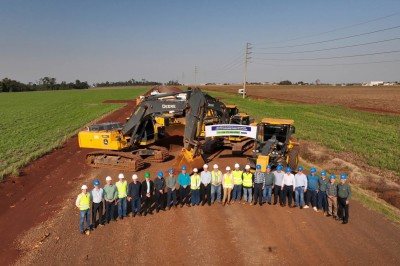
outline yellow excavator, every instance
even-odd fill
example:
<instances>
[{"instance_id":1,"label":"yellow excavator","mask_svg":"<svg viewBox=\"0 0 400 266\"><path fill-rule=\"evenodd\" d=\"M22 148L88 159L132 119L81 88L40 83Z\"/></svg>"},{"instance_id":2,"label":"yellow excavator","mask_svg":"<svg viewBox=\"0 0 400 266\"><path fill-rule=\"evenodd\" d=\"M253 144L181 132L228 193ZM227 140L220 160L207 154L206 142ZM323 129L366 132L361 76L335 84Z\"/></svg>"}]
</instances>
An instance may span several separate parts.
<instances>
[{"instance_id":1,"label":"yellow excavator","mask_svg":"<svg viewBox=\"0 0 400 266\"><path fill-rule=\"evenodd\" d=\"M201 155L202 151L201 147L208 144L200 141L200 134L208 111L213 110L219 113L221 123L226 123L227 118L224 104L211 96L202 93L201 89L195 88L190 90L179 92L165 93L143 97L138 103L131 116L125 125L121 123L106 123L89 126L87 130L79 132L78 137L80 147L100 150L88 153L86 157L86 162L93 167L104 167L122 170L136 171L143 168L145 162L162 162L169 158L168 150L164 147L154 145L157 141L165 136L165 127L169 126L171 120L176 118L184 124L183 147L181 155L177 157L178 164L176 168L186 164L188 170L196 167L200 169L204 162ZM177 95L187 94L184 100Z\"/></svg>"}]
</instances>

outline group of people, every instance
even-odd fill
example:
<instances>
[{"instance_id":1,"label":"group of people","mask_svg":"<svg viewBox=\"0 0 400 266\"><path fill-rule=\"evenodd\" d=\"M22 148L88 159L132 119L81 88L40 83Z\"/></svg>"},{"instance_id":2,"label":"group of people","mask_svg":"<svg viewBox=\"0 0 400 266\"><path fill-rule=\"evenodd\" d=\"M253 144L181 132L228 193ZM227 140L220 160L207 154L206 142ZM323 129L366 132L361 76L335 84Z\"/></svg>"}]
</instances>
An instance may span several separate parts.
<instances>
[{"instance_id":1,"label":"group of people","mask_svg":"<svg viewBox=\"0 0 400 266\"><path fill-rule=\"evenodd\" d=\"M273 172L269 164L263 172L260 165L256 165L255 173L250 171L250 165L246 165L244 170L240 170L240 164L235 164L233 171L228 165L223 174L220 169L215 163L211 172L206 163L201 174L196 167L190 176L184 165L177 177L173 169L168 169L168 176L164 178L164 173L160 170L153 182L150 178L150 172L145 172L143 182L139 182L136 174L132 174L132 182L128 184L123 173L118 175L118 180L114 185L110 176L106 176L106 185L101 189L99 180L94 180L94 188L89 192L86 184L81 187L82 192L77 196L76 205L80 212L80 233L90 235L90 231L97 227L117 220L115 213L115 206L117 206L118 219L123 219L128 216L127 209L128 201L131 205L132 217L153 214L152 204L154 200L154 208L157 213L168 208L187 205L188 207L209 204L217 202L224 206L241 202L243 192L243 199L242 204L257 205L261 206L266 203L275 205L279 203L281 207L287 207L304 209L309 208L310 204L314 211L318 212L322 211L328 217L332 217L336 220L341 220L344 225L349 221L349 201L351 197L351 186L346 182L347 178L346 174L340 174L340 183L336 183L336 176L332 174L328 179L326 171L322 171L319 177L315 168L311 168L308 175L303 174L303 167L299 166L295 175L289 167L284 170L279 164ZM102 212L105 205L105 213ZM272 204L272 193L274 200Z\"/></svg>"}]
</instances>

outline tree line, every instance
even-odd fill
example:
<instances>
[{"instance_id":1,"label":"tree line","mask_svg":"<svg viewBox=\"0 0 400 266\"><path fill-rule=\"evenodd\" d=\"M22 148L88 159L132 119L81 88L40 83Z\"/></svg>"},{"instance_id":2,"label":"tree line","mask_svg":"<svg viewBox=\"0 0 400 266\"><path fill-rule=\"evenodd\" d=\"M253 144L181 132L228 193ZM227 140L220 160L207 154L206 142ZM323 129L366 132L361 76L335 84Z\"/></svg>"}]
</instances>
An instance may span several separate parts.
<instances>
[{"instance_id":1,"label":"tree line","mask_svg":"<svg viewBox=\"0 0 400 266\"><path fill-rule=\"evenodd\" d=\"M110 82L108 81L104 82L96 83L93 84L93 87L105 87L124 86L155 86L162 85L162 83L153 81L148 81L145 79L137 80L133 79L129 79L131 80L125 81Z\"/></svg>"},{"instance_id":2,"label":"tree line","mask_svg":"<svg viewBox=\"0 0 400 266\"><path fill-rule=\"evenodd\" d=\"M86 89L89 88L89 84L85 81L81 82L80 80L76 80L73 84L73 82L66 83L68 82L62 81L61 83L57 83L56 78L46 77L40 79L35 83L30 82L26 84L18 81L7 78L2 79L0 82L0 92L15 92L34 91L57 90L82 89Z\"/></svg>"}]
</instances>

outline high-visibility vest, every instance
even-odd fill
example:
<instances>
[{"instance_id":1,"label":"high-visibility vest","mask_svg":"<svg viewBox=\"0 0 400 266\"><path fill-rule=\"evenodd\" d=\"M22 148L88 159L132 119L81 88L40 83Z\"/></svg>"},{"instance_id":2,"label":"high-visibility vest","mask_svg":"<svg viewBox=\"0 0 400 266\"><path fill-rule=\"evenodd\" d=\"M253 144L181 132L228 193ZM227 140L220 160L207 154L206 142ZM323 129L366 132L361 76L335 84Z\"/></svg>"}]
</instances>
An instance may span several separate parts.
<instances>
[{"instance_id":1,"label":"high-visibility vest","mask_svg":"<svg viewBox=\"0 0 400 266\"><path fill-rule=\"evenodd\" d=\"M116 184L118 192L118 198L123 198L127 197L127 181L125 180L121 183L120 181L116 182Z\"/></svg>"},{"instance_id":2,"label":"high-visibility vest","mask_svg":"<svg viewBox=\"0 0 400 266\"><path fill-rule=\"evenodd\" d=\"M200 188L200 175L198 174L193 174L191 177L191 190L199 190Z\"/></svg>"},{"instance_id":3,"label":"high-visibility vest","mask_svg":"<svg viewBox=\"0 0 400 266\"><path fill-rule=\"evenodd\" d=\"M213 171L211 172L212 178L212 184L215 185L220 185L222 181L222 172L220 171L218 171L216 175L215 171Z\"/></svg>"},{"instance_id":4,"label":"high-visibility vest","mask_svg":"<svg viewBox=\"0 0 400 266\"><path fill-rule=\"evenodd\" d=\"M233 176L231 172L231 174L226 174L228 173L224 174L224 187L226 188L230 188L234 187L232 185Z\"/></svg>"},{"instance_id":5,"label":"high-visibility vest","mask_svg":"<svg viewBox=\"0 0 400 266\"><path fill-rule=\"evenodd\" d=\"M243 175L243 186L246 187L251 188L252 186L252 180L253 174L249 172L244 172Z\"/></svg>"},{"instance_id":6,"label":"high-visibility vest","mask_svg":"<svg viewBox=\"0 0 400 266\"><path fill-rule=\"evenodd\" d=\"M243 182L242 177L243 171L239 171L235 170L231 172L233 173L232 174L234 179L234 184L237 185L242 185Z\"/></svg>"},{"instance_id":7,"label":"high-visibility vest","mask_svg":"<svg viewBox=\"0 0 400 266\"><path fill-rule=\"evenodd\" d=\"M79 204L80 208L80 210L88 210L90 207L90 193L85 193L87 194L82 194L80 200Z\"/></svg>"}]
</instances>

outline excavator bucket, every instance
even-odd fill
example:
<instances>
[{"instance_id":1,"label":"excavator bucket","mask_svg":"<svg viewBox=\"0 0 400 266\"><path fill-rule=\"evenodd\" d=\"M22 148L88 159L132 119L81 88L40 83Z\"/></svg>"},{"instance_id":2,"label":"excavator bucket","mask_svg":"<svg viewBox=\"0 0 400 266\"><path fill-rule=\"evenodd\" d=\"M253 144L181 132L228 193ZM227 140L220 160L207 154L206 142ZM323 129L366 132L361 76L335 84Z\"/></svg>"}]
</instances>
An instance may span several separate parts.
<instances>
[{"instance_id":1,"label":"excavator bucket","mask_svg":"<svg viewBox=\"0 0 400 266\"><path fill-rule=\"evenodd\" d=\"M174 164L172 168L179 172L181 170L182 166L186 166L187 172L191 174L193 169L196 168L200 170L203 166L205 162L202 156L201 155L195 156L189 151L185 149L182 149L181 153L177 156Z\"/></svg>"}]
</instances>

